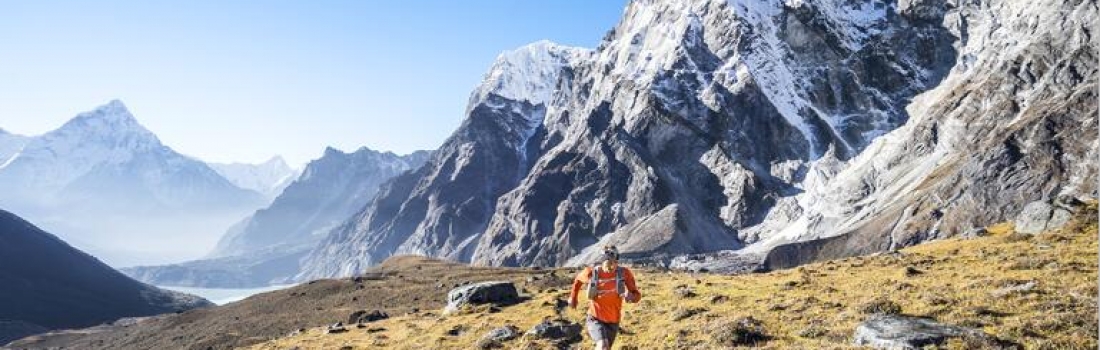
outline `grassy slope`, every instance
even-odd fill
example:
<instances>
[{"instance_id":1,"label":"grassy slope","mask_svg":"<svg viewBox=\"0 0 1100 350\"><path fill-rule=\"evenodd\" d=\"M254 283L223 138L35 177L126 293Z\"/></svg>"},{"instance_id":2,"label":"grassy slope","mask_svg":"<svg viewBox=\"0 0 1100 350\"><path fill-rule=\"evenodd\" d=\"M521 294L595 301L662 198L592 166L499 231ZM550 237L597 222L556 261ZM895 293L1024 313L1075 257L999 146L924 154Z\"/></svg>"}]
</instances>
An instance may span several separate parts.
<instances>
[{"instance_id":1,"label":"grassy slope","mask_svg":"<svg viewBox=\"0 0 1100 350\"><path fill-rule=\"evenodd\" d=\"M700 349L723 348L713 338L712 325L747 315L762 321L770 340L756 345L768 348L850 348L852 331L867 315L862 310L876 301L888 300L899 305L903 314L931 317L945 323L981 328L992 335L1033 348L1068 349L1095 349L1097 345L1097 228L1095 220L1081 219L1062 230L1031 237L1012 233L1011 224L991 226L989 237L937 241L892 254L836 260L773 273L737 276L703 275L638 271L640 287L646 296L641 303L626 306L623 328L628 333L621 336L617 349ZM421 313L392 318L341 334L323 334L321 328L255 345L252 349L338 349L347 345L355 349L382 347L396 349L470 349L490 329L512 323L525 331L545 317L554 317L554 299L567 297L567 290L531 291L532 300L492 313L479 309L455 316L440 316L436 313ZM997 289L1034 280L1037 287L1027 292L998 295ZM542 348L544 344L522 338L505 343L508 348ZM676 322L672 319L693 307L703 312ZM673 290L685 285L698 295L685 297ZM581 311L568 311L564 317L577 322L582 319ZM446 335L451 329L459 329L459 336ZM1090 217L1095 218L1095 205L1091 205ZM964 348L963 344L950 344L950 348ZM905 273L910 266L920 273Z\"/></svg>"}]
</instances>

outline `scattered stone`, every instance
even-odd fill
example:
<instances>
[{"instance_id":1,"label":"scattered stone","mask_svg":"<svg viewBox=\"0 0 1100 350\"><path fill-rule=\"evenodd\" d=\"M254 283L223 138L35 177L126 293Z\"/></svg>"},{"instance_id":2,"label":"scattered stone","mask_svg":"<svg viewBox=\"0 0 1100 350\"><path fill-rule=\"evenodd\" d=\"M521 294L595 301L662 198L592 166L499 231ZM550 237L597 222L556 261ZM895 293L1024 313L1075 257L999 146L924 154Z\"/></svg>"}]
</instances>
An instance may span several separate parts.
<instances>
[{"instance_id":1,"label":"scattered stone","mask_svg":"<svg viewBox=\"0 0 1100 350\"><path fill-rule=\"evenodd\" d=\"M581 337L582 326L566 320L559 319L555 320L545 320L532 328L525 333L535 339L560 340L570 342L580 341Z\"/></svg>"},{"instance_id":2,"label":"scattered stone","mask_svg":"<svg viewBox=\"0 0 1100 350\"><path fill-rule=\"evenodd\" d=\"M386 331L386 328L382 327L374 327L364 330L368 333L376 333Z\"/></svg>"},{"instance_id":3,"label":"scattered stone","mask_svg":"<svg viewBox=\"0 0 1100 350\"><path fill-rule=\"evenodd\" d=\"M712 340L716 345L724 347L751 346L760 344L769 340L770 338L766 333L763 323L751 317L744 317L733 319L722 319L714 321L708 324L708 332Z\"/></svg>"},{"instance_id":4,"label":"scattered stone","mask_svg":"<svg viewBox=\"0 0 1100 350\"><path fill-rule=\"evenodd\" d=\"M1025 294L1034 290L1037 285L1035 281L1028 281L1026 283L1008 286L995 290L990 294L993 296L998 298L1002 298L1014 294Z\"/></svg>"},{"instance_id":5,"label":"scattered stone","mask_svg":"<svg viewBox=\"0 0 1100 350\"><path fill-rule=\"evenodd\" d=\"M929 346L944 345L949 339L964 339L969 344L985 344L992 348L998 348L1001 342L978 330L946 325L928 319L915 317L895 315L875 315L861 323L856 329L854 335L854 344L861 346L867 346L877 349L896 349L911 350L922 349Z\"/></svg>"},{"instance_id":6,"label":"scattered stone","mask_svg":"<svg viewBox=\"0 0 1100 350\"><path fill-rule=\"evenodd\" d=\"M912 266L907 266L904 270L903 275L907 277L913 277L919 275L924 274L924 272Z\"/></svg>"},{"instance_id":7,"label":"scattered stone","mask_svg":"<svg viewBox=\"0 0 1100 350\"><path fill-rule=\"evenodd\" d=\"M493 348L502 346L502 343L519 337L521 334L519 328L513 325L507 325L492 330L483 336L478 346L483 349Z\"/></svg>"},{"instance_id":8,"label":"scattered stone","mask_svg":"<svg viewBox=\"0 0 1100 350\"><path fill-rule=\"evenodd\" d=\"M466 328L465 326L461 325L456 325L445 332L449 336L458 336L465 332Z\"/></svg>"},{"instance_id":9,"label":"scattered stone","mask_svg":"<svg viewBox=\"0 0 1100 350\"><path fill-rule=\"evenodd\" d=\"M354 347L350 345L345 345L341 347L340 346L339 350L354 350Z\"/></svg>"},{"instance_id":10,"label":"scattered stone","mask_svg":"<svg viewBox=\"0 0 1100 350\"><path fill-rule=\"evenodd\" d=\"M677 285L673 290L674 294L681 298L693 298L697 295L692 288L685 285Z\"/></svg>"},{"instance_id":11,"label":"scattered stone","mask_svg":"<svg viewBox=\"0 0 1100 350\"><path fill-rule=\"evenodd\" d=\"M326 328L325 333L326 334L333 334L347 332L347 330L342 322L338 322L334 324L333 324Z\"/></svg>"},{"instance_id":12,"label":"scattered stone","mask_svg":"<svg viewBox=\"0 0 1100 350\"><path fill-rule=\"evenodd\" d=\"M448 304L445 309L444 313L452 313L462 309L463 306L484 304L491 303L499 305L507 305L516 303L520 301L517 290L512 282L506 281L492 281L473 284L451 290L448 294Z\"/></svg>"},{"instance_id":13,"label":"scattered stone","mask_svg":"<svg viewBox=\"0 0 1100 350\"><path fill-rule=\"evenodd\" d=\"M367 323L381 320L389 318L388 314L384 312L379 310L375 310L370 312L363 310L359 310L349 315L347 323L349 324L360 323Z\"/></svg>"},{"instance_id":14,"label":"scattered stone","mask_svg":"<svg viewBox=\"0 0 1100 350\"><path fill-rule=\"evenodd\" d=\"M813 322L809 325L798 332L798 337L813 339L822 337L828 334L828 330L822 326L820 322Z\"/></svg>"},{"instance_id":15,"label":"scattered stone","mask_svg":"<svg viewBox=\"0 0 1100 350\"><path fill-rule=\"evenodd\" d=\"M723 303L729 301L729 297L724 295L714 295L710 300L711 304L716 304Z\"/></svg>"}]
</instances>

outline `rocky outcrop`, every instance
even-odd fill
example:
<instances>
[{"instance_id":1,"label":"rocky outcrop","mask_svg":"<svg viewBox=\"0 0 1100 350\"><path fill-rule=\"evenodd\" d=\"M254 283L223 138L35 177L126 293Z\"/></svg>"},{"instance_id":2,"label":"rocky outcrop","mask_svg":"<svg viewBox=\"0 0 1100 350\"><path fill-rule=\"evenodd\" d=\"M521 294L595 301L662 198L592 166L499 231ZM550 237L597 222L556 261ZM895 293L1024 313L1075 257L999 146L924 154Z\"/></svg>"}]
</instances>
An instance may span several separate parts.
<instances>
[{"instance_id":1,"label":"rocky outcrop","mask_svg":"<svg viewBox=\"0 0 1100 350\"><path fill-rule=\"evenodd\" d=\"M952 326L942 324L929 319L895 315L876 315L861 323L856 329L853 336L855 345L866 346L876 349L903 350L912 350L923 349L929 346L944 345L949 339L963 339L967 345L990 349L1011 348L1008 344L1002 344L995 339L978 330Z\"/></svg>"},{"instance_id":2,"label":"rocky outcrop","mask_svg":"<svg viewBox=\"0 0 1100 350\"><path fill-rule=\"evenodd\" d=\"M552 341L558 343L570 343L580 341L581 337L582 325L565 320L557 319L555 320L545 320L528 330L525 334L534 339L543 339Z\"/></svg>"},{"instance_id":3,"label":"rocky outcrop","mask_svg":"<svg viewBox=\"0 0 1100 350\"><path fill-rule=\"evenodd\" d=\"M1062 227L1071 219L1078 208L1068 201L1063 200L1055 203L1051 203L1047 201L1037 201L1028 203L1014 221L1014 231L1029 234L1035 234Z\"/></svg>"},{"instance_id":4,"label":"rocky outcrop","mask_svg":"<svg viewBox=\"0 0 1100 350\"><path fill-rule=\"evenodd\" d=\"M491 281L472 284L456 288L447 293L447 298L448 302L444 311L446 313L452 313L461 310L464 306L471 305L491 304L504 305L514 304L520 301L517 290L512 282L504 281Z\"/></svg>"},{"instance_id":5,"label":"rocky outcrop","mask_svg":"<svg viewBox=\"0 0 1100 350\"><path fill-rule=\"evenodd\" d=\"M945 24L955 33L960 60L943 83L916 98L908 107L913 118L903 127L879 139L825 185L803 197L806 207L798 225L773 239L772 246L819 239L826 241L790 244L801 254L776 254L769 257L768 265L790 266L819 259L855 255L877 250L891 250L929 240L963 234L971 228L1011 220L1029 203L1046 198L1096 196L1096 171L1097 129L1095 124L1097 63L1088 26L1097 15L1096 5L1082 1L1037 1L1021 3L1003 1L979 5L964 3L946 13ZM807 247L829 245L824 249Z\"/></svg>"}]
</instances>

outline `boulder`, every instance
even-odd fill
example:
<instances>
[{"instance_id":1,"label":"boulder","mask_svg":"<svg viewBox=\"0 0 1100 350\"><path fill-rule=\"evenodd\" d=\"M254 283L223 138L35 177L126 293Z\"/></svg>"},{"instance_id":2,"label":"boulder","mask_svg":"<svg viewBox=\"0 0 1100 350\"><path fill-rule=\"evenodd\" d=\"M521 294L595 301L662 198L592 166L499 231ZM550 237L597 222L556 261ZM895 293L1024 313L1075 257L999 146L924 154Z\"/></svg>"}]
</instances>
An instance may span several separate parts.
<instances>
[{"instance_id":1,"label":"boulder","mask_svg":"<svg viewBox=\"0 0 1100 350\"><path fill-rule=\"evenodd\" d=\"M949 339L958 338L966 339L971 344L979 343L992 345L997 343L995 339L978 330L942 324L930 319L897 315L875 315L862 322L856 329L854 335L854 345L867 346L877 349L903 350L916 349L921 349L927 346L945 344Z\"/></svg>"},{"instance_id":2,"label":"boulder","mask_svg":"<svg viewBox=\"0 0 1100 350\"><path fill-rule=\"evenodd\" d=\"M328 334L333 334L347 332L347 330L341 322L337 322L337 323L331 325L326 328L325 333Z\"/></svg>"},{"instance_id":3,"label":"boulder","mask_svg":"<svg viewBox=\"0 0 1100 350\"><path fill-rule=\"evenodd\" d=\"M367 323L381 320L389 318L388 314L384 312L379 310L375 310L370 312L364 310L360 310L350 314L348 320L347 324L363 323Z\"/></svg>"},{"instance_id":4,"label":"boulder","mask_svg":"<svg viewBox=\"0 0 1100 350\"><path fill-rule=\"evenodd\" d=\"M516 327L512 325L508 325L491 330L482 338L491 341L503 342L517 338L521 335L520 330Z\"/></svg>"},{"instance_id":5,"label":"boulder","mask_svg":"<svg viewBox=\"0 0 1100 350\"><path fill-rule=\"evenodd\" d=\"M1016 232L1028 234L1036 234L1048 230L1059 228L1065 225L1073 217L1073 210L1072 203L1062 203L1062 201L1053 204L1047 201L1034 201L1026 205L1014 221Z\"/></svg>"},{"instance_id":6,"label":"boulder","mask_svg":"<svg viewBox=\"0 0 1100 350\"><path fill-rule=\"evenodd\" d=\"M568 342L579 341L581 337L582 326L566 320L558 319L556 320L545 320L527 331L526 335L536 339L543 339L555 341L564 341Z\"/></svg>"},{"instance_id":7,"label":"boulder","mask_svg":"<svg viewBox=\"0 0 1100 350\"><path fill-rule=\"evenodd\" d=\"M500 305L507 305L519 302L519 296L516 288L512 282L506 281L491 281L472 284L467 285L453 289L449 292L447 297L448 303L444 311L446 313L452 313L459 310L466 305L473 305L486 304L490 303Z\"/></svg>"}]
</instances>

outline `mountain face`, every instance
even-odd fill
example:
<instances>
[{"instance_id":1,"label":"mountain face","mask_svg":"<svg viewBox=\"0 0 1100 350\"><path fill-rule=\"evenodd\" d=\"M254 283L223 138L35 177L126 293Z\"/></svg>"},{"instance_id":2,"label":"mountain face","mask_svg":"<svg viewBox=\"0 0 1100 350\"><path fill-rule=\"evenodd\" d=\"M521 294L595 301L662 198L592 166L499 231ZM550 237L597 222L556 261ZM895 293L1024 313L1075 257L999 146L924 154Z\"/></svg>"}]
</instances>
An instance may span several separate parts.
<instances>
[{"instance_id":1,"label":"mountain face","mask_svg":"<svg viewBox=\"0 0 1100 350\"><path fill-rule=\"evenodd\" d=\"M0 272L0 345L37 332L54 329L87 327L125 317L145 316L174 312L213 305L207 301L198 297L160 289L135 281L116 271L92 257L71 247L59 239L9 212L0 209L0 263L4 267Z\"/></svg>"},{"instance_id":2,"label":"mountain face","mask_svg":"<svg viewBox=\"0 0 1100 350\"><path fill-rule=\"evenodd\" d=\"M29 140L29 138L24 136L9 133L2 129L0 129L0 169L4 168L13 157L20 152Z\"/></svg>"},{"instance_id":3,"label":"mountain face","mask_svg":"<svg viewBox=\"0 0 1100 350\"><path fill-rule=\"evenodd\" d=\"M1097 148L1095 117L1095 65L1087 23L1096 16L1096 4L1081 1L987 2L920 0L891 3L864 1L639 0L630 2L621 21L594 51L541 42L501 55L472 97L463 123L421 170L394 178L367 207L335 231L306 258L300 279L356 274L394 254L418 254L490 265L578 265L590 262L599 245L617 243L627 259L680 266L719 265L734 270L766 267L772 248L842 240L804 256L850 255L890 249L948 236L1011 217L1027 202L1058 195L1094 196Z\"/></svg>"},{"instance_id":4,"label":"mountain face","mask_svg":"<svg viewBox=\"0 0 1100 350\"><path fill-rule=\"evenodd\" d=\"M257 211L228 231L207 259L165 266L140 267L123 269L128 275L145 282L162 285L209 287L251 287L268 285L289 278L298 272L300 259L322 239L326 233L363 207L383 183L407 171L419 168L428 158L428 151L419 151L403 156L362 148L351 154L328 147L322 157L308 164L301 176L291 184L266 208Z\"/></svg>"},{"instance_id":5,"label":"mountain face","mask_svg":"<svg viewBox=\"0 0 1100 350\"><path fill-rule=\"evenodd\" d=\"M238 187L257 192L268 198L274 199L299 175L297 171L289 166L283 158L277 156L265 162L258 164L234 163L227 164L209 163L212 169Z\"/></svg>"},{"instance_id":6,"label":"mountain face","mask_svg":"<svg viewBox=\"0 0 1100 350\"><path fill-rule=\"evenodd\" d=\"M1097 196L1097 163L1100 147L1097 137L1097 42L1089 28L1098 16L1097 3L1087 1L1034 1L966 4L944 15L958 41L954 43L961 57L945 81L917 98L908 107L913 118L904 126L877 141L829 182L805 196L806 212L797 227L813 240L795 235L778 235L767 246L778 246L766 257L768 267L787 267L814 260L896 249L933 239L962 235L975 228L1012 218L1033 201L1058 202L1068 198Z\"/></svg>"},{"instance_id":7,"label":"mountain face","mask_svg":"<svg viewBox=\"0 0 1100 350\"><path fill-rule=\"evenodd\" d=\"M89 112L82 113L54 131L29 139L20 152L0 168L0 204L24 215L55 231L67 233L72 241L117 264L127 263L122 257L127 249L154 251L156 255L164 255L154 249L134 249L145 243L163 242L175 237L164 249L180 249L181 243L186 242L195 249L202 249L202 237L194 232L218 232L263 203L262 195L235 186L202 162L179 154L161 143L156 136L140 125L122 103L116 100ZM104 242L119 242L125 240L126 246L92 246ZM151 231L159 234L152 238Z\"/></svg>"}]
</instances>

